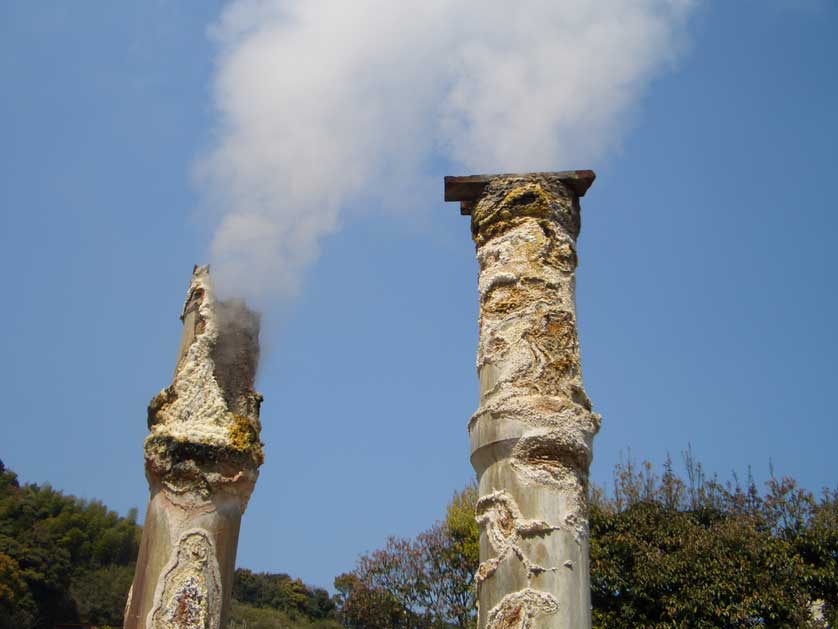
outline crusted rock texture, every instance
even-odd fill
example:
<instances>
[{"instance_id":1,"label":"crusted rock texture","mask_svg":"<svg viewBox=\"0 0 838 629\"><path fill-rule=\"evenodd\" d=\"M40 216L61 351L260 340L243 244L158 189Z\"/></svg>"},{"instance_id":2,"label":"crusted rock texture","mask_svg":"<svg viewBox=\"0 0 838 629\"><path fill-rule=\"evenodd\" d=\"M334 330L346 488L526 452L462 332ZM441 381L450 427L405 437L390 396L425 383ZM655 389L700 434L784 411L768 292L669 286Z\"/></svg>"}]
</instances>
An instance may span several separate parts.
<instances>
[{"instance_id":1,"label":"crusted rock texture","mask_svg":"<svg viewBox=\"0 0 838 629\"><path fill-rule=\"evenodd\" d=\"M469 423L473 465L479 476L478 524L481 528L481 564L478 572L479 628L518 627L549 628L590 627L590 596L588 559L587 486L593 439L601 422L583 389L575 309L576 240L581 225L578 195L558 179L540 174L494 177L472 209L472 230L479 264L480 330L477 366L481 388L480 406Z\"/></svg>"},{"instance_id":2,"label":"crusted rock texture","mask_svg":"<svg viewBox=\"0 0 838 629\"><path fill-rule=\"evenodd\" d=\"M254 487L263 458L259 417L261 396L253 390L259 352L258 341L259 317L237 302L218 302L214 297L207 266L195 267L182 313L183 335L172 384L153 398L148 407L149 435L144 442L145 467L151 493L135 576L125 611L125 629L219 629L224 626L230 599L240 521Z\"/></svg>"},{"instance_id":3,"label":"crusted rock texture","mask_svg":"<svg viewBox=\"0 0 838 629\"><path fill-rule=\"evenodd\" d=\"M555 598L549 594L526 588L526 589L508 594L494 607L489 611L487 622L489 626L498 629L530 629L538 618L555 614L558 610Z\"/></svg>"},{"instance_id":4,"label":"crusted rock texture","mask_svg":"<svg viewBox=\"0 0 838 629\"><path fill-rule=\"evenodd\" d=\"M182 533L158 584L154 599L155 603L149 618L151 626L169 629L218 629L220 625L221 586L218 565L212 541L206 531L198 528Z\"/></svg>"}]
</instances>

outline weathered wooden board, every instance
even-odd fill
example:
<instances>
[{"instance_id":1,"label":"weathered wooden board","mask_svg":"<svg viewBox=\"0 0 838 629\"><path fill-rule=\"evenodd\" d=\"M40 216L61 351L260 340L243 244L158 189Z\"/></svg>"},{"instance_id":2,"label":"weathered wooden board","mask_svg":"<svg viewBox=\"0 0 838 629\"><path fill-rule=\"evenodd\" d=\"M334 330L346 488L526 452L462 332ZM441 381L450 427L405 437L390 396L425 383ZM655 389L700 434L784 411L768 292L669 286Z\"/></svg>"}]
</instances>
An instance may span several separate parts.
<instances>
[{"instance_id":1,"label":"weathered wooden board","mask_svg":"<svg viewBox=\"0 0 838 629\"><path fill-rule=\"evenodd\" d=\"M497 174L485 175L453 176L445 176L444 181L444 201L461 201L461 214L470 215L475 201L479 198L490 181L498 177L512 177L525 175L507 174ZM526 175L541 175L559 179L574 190L579 197L583 197L592 184L596 175L592 170L574 170L566 171L535 173L526 173Z\"/></svg>"}]
</instances>

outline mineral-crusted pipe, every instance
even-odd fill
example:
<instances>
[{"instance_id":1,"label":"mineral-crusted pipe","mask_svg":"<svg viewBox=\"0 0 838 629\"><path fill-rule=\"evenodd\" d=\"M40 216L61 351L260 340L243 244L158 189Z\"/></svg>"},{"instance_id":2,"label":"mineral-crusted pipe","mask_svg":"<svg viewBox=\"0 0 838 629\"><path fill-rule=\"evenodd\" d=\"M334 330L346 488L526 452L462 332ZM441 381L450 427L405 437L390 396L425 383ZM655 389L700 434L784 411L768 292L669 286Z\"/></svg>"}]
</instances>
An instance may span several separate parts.
<instances>
[{"instance_id":1,"label":"mineral-crusted pipe","mask_svg":"<svg viewBox=\"0 0 838 629\"><path fill-rule=\"evenodd\" d=\"M577 628L591 627L587 503L588 471L592 456L592 440L601 425L582 386L575 308L576 239L580 226L579 198L594 179L591 171L447 178L445 199L463 201L463 213L470 213L479 266L480 321L477 366L480 384L480 406L469 422L471 460L480 480L477 519L481 530L478 574L479 629L518 628Z\"/></svg>"},{"instance_id":2,"label":"mineral-crusted pipe","mask_svg":"<svg viewBox=\"0 0 838 629\"><path fill-rule=\"evenodd\" d=\"M207 267L195 267L182 313L183 335L172 384L153 398L148 409L149 435L144 442L145 468L151 494L144 525L135 575L126 607L124 629L224 629L229 606L240 522L263 461L259 416L261 396L252 389L258 361L259 317L240 303L215 301Z\"/></svg>"}]
</instances>

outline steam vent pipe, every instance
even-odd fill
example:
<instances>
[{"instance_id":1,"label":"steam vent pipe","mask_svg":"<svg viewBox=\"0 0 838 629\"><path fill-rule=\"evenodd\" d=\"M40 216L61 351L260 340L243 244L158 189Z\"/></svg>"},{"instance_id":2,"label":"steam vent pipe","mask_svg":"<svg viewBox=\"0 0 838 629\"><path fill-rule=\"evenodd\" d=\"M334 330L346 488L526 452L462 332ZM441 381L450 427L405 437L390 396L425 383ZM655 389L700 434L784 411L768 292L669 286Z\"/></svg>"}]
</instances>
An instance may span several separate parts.
<instances>
[{"instance_id":1,"label":"steam vent pipe","mask_svg":"<svg viewBox=\"0 0 838 629\"><path fill-rule=\"evenodd\" d=\"M462 214L469 215L479 266L480 317L477 368L480 385L480 406L469 422L471 461L480 481L476 516L480 529L480 563L478 573L479 628L579 629L591 626L587 500L588 472L592 457L592 441L601 424L583 388L575 308L576 239L580 229L580 199L596 177L592 171L445 177L445 201L460 201Z\"/></svg>"},{"instance_id":2,"label":"steam vent pipe","mask_svg":"<svg viewBox=\"0 0 838 629\"><path fill-rule=\"evenodd\" d=\"M181 317L184 326L173 382L152 400L147 411L150 433L144 443L145 469L151 492L134 580L129 594L124 621L124 629L221 629L225 627L230 601L241 517L254 487L263 458L259 417L261 397L253 388L259 353L258 341L259 317L239 302L219 302L214 299L208 266L195 266Z\"/></svg>"}]
</instances>

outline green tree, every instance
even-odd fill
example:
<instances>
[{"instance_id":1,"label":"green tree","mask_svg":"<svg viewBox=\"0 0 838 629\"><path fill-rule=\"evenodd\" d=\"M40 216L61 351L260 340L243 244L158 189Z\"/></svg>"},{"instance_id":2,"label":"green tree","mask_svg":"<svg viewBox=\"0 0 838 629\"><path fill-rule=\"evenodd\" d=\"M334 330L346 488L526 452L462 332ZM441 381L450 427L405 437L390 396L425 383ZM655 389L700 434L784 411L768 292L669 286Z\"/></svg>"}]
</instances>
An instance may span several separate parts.
<instances>
[{"instance_id":1,"label":"green tree","mask_svg":"<svg viewBox=\"0 0 838 629\"><path fill-rule=\"evenodd\" d=\"M98 625L121 626L127 597L134 575L134 564L120 565L108 564L80 574L73 578L70 587L70 594L77 608L80 620Z\"/></svg>"},{"instance_id":2,"label":"green tree","mask_svg":"<svg viewBox=\"0 0 838 629\"><path fill-rule=\"evenodd\" d=\"M458 627L474 627L476 619L476 584L474 579L479 563L479 550L480 532L475 517L475 512L478 495L477 483L472 482L461 491L455 493L447 507L444 523L444 531L448 538L444 545L444 565L450 576L446 580L449 585L446 593L448 614Z\"/></svg>"},{"instance_id":3,"label":"green tree","mask_svg":"<svg viewBox=\"0 0 838 629\"><path fill-rule=\"evenodd\" d=\"M614 490L611 499L600 488L591 492L591 576L595 627L634 627L803 626L809 621L811 602L821 599L826 605L827 614L834 614L838 575L835 569L838 556L835 492L826 492L820 502L790 479L771 477L761 493L749 473L744 487L736 476L725 484L707 476L689 448L683 455L687 480L682 480L674 473L668 456L660 478L647 461L638 466L630 459L614 469Z\"/></svg>"},{"instance_id":4,"label":"green tree","mask_svg":"<svg viewBox=\"0 0 838 629\"><path fill-rule=\"evenodd\" d=\"M406 620L407 613L403 606L393 595L381 588L373 588L364 583L359 577L352 573L344 573L335 578L334 586L338 593L337 597L340 621L346 627L369 629L394 629L408 626Z\"/></svg>"},{"instance_id":5,"label":"green tree","mask_svg":"<svg viewBox=\"0 0 838 629\"><path fill-rule=\"evenodd\" d=\"M824 490L819 501L809 500L809 507L805 525L798 530L785 532L784 535L807 567L806 581L810 597L813 601L822 601L826 602L825 615L832 626L838 626L838 490Z\"/></svg>"},{"instance_id":6,"label":"green tree","mask_svg":"<svg viewBox=\"0 0 838 629\"><path fill-rule=\"evenodd\" d=\"M16 475L0 463L0 629L51 629L56 622L89 622L98 624L121 625L125 602L132 578L140 539L140 528L136 523L137 512L133 508L125 518L109 510L102 502L81 500L52 489L49 485L20 484ZM247 570L238 570L234 580L234 595L243 601L234 608L240 614L234 619L252 629L259 627L335 628L335 602L325 590L310 587L286 574L253 573Z\"/></svg>"},{"instance_id":7,"label":"green tree","mask_svg":"<svg viewBox=\"0 0 838 629\"><path fill-rule=\"evenodd\" d=\"M828 622L838 625L838 490L824 491L819 498L799 487L793 479L772 477L760 491L749 472L743 484L736 476L724 483L708 476L689 448L683 455L685 475L679 476L668 456L659 475L648 461L638 464L631 457L615 466L613 490L592 487L590 496L591 576L594 627L810 627L813 603L821 607ZM473 516L478 492L473 484L452 498L445 520L413 539L389 538L382 549L361 556L353 573L342 576L339 606L345 624L352 627L375 626L421 627L466 626L473 621L474 598L473 575L478 566L479 532ZM386 595L403 610L398 623L370 617L373 597Z\"/></svg>"},{"instance_id":8,"label":"green tree","mask_svg":"<svg viewBox=\"0 0 838 629\"><path fill-rule=\"evenodd\" d=\"M5 468L0 461L0 553L14 562L26 588L23 600L31 602L31 627L50 629L55 622L79 620L79 610L88 603L75 600L73 592L83 592L84 587L71 588L71 584L82 583L98 570L112 566L127 567L136 559L140 533L134 510L126 519L109 510L101 502L81 500L54 490L48 485L20 484L15 474ZM27 627L21 622L18 627Z\"/></svg>"},{"instance_id":9,"label":"green tree","mask_svg":"<svg viewBox=\"0 0 838 629\"><path fill-rule=\"evenodd\" d=\"M708 511L684 512L669 510L652 500L632 504L624 511L610 514L594 508L591 515L591 579L595 627L639 627L800 626L808 617L804 565L788 543L773 537L746 520Z\"/></svg>"},{"instance_id":10,"label":"green tree","mask_svg":"<svg viewBox=\"0 0 838 629\"><path fill-rule=\"evenodd\" d=\"M319 619L293 618L284 612L268 607L256 607L233 600L231 608L230 618L226 629L340 629L340 625L334 619Z\"/></svg>"},{"instance_id":11,"label":"green tree","mask_svg":"<svg viewBox=\"0 0 838 629\"><path fill-rule=\"evenodd\" d=\"M235 571L233 587L233 598L256 608L271 608L282 611L293 618L326 619L335 617L335 603L325 590L306 586L301 580L292 578L286 574L257 573L244 569L239 569Z\"/></svg>"},{"instance_id":12,"label":"green tree","mask_svg":"<svg viewBox=\"0 0 838 629\"><path fill-rule=\"evenodd\" d=\"M35 605L19 567L16 561L7 555L0 553L0 629L26 629L34 624Z\"/></svg>"}]
</instances>

